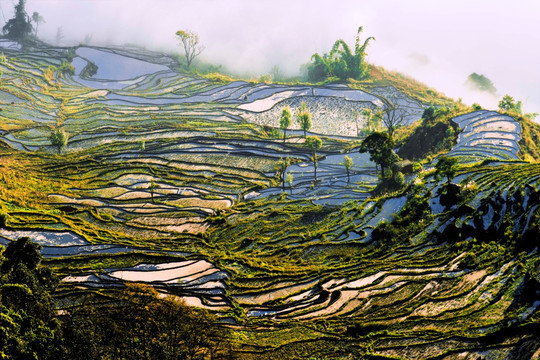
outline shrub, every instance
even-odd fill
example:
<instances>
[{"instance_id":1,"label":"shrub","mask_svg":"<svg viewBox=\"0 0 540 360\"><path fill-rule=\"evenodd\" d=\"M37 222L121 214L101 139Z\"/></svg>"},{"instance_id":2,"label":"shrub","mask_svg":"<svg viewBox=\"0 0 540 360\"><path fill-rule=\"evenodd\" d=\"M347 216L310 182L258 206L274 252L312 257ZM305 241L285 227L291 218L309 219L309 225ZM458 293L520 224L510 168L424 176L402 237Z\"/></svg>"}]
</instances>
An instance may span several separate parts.
<instances>
[{"instance_id":1,"label":"shrub","mask_svg":"<svg viewBox=\"0 0 540 360\"><path fill-rule=\"evenodd\" d=\"M75 71L75 69L71 64L66 61L63 61L61 65L58 69L62 74L65 74L74 75Z\"/></svg>"}]
</instances>

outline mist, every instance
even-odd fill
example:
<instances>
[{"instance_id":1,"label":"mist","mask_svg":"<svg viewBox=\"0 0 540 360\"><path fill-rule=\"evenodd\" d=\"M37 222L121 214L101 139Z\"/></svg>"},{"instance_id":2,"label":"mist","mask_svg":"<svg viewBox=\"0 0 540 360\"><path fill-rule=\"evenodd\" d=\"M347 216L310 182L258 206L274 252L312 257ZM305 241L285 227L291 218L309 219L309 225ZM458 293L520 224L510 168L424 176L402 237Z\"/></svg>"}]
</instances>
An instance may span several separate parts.
<instances>
[{"instance_id":1,"label":"mist","mask_svg":"<svg viewBox=\"0 0 540 360\"><path fill-rule=\"evenodd\" d=\"M174 35L177 30L188 29L197 32L206 49L199 59L218 65L238 74L260 75L269 73L273 66L278 66L283 74L290 76L299 74L301 64L308 62L312 54L328 52L335 40L341 38L353 46L357 26L364 26L363 37L373 36L377 39L368 47L368 61L409 75L453 98L462 98L467 105L476 102L487 108L495 109L500 98L506 93L523 102L525 112L540 112L540 23L538 19L540 4L534 0L518 0L511 3L505 0L481 0L472 2L464 0L442 1L415 0L411 1L387 0L378 1L346 0L331 3L325 0L136 0L27 0L27 13L38 12L47 22L40 24L38 36L54 45L57 29L61 27L64 35L63 45L77 45L88 35L92 37L92 44L112 45L139 44L149 49L181 53ZM465 85L467 76L473 72L484 75L492 81L498 90L496 96L472 91ZM12 17L15 0L0 0L0 8L4 21Z\"/></svg>"}]
</instances>

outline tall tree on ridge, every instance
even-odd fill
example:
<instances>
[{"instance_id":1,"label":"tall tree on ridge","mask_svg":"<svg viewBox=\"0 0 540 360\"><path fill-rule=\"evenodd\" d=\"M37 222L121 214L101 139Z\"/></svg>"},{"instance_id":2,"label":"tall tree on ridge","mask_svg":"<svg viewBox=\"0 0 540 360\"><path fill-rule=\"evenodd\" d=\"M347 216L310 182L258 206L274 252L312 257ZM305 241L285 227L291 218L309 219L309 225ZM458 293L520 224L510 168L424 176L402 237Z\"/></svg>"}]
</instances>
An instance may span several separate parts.
<instances>
[{"instance_id":1,"label":"tall tree on ridge","mask_svg":"<svg viewBox=\"0 0 540 360\"><path fill-rule=\"evenodd\" d=\"M201 54L205 48L203 45L199 45L199 38L198 34L192 31L188 30L177 30L176 35L177 39L181 42L178 44L183 47L185 54L186 59L187 67L190 68L191 64L195 57Z\"/></svg>"}]
</instances>

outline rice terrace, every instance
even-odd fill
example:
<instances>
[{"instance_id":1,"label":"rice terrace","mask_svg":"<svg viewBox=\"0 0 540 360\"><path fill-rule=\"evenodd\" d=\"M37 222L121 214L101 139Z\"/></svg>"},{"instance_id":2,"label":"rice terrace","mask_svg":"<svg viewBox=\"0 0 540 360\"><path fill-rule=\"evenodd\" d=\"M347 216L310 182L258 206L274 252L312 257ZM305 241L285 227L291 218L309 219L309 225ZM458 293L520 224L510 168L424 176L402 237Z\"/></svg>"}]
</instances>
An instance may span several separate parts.
<instances>
[{"instance_id":1,"label":"rice terrace","mask_svg":"<svg viewBox=\"0 0 540 360\"><path fill-rule=\"evenodd\" d=\"M540 359L540 124L511 95L500 96L492 109L453 99L405 75L367 62L366 51L377 52L377 43L367 28L358 27L353 43L341 40L306 59L303 75L288 76L274 71L260 76L241 76L205 61L203 42L193 28L175 32L176 50L162 51L133 44L101 44L88 38L69 44L58 27L56 42L41 39L37 30L52 21L32 10L33 1L20 0L15 4L0 3L6 15L0 46L0 334L0 356L6 359ZM493 83L476 72L467 79L480 87Z\"/></svg>"}]
</instances>

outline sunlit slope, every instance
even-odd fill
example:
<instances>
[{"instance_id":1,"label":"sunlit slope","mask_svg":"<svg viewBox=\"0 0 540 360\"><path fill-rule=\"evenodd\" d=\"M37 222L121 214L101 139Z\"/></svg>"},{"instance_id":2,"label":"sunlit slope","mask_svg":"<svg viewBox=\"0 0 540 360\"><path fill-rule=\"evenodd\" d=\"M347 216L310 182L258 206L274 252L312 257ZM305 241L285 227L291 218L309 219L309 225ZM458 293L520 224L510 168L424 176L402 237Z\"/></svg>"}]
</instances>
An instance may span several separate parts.
<instances>
[{"instance_id":1,"label":"sunlit slope","mask_svg":"<svg viewBox=\"0 0 540 360\"><path fill-rule=\"evenodd\" d=\"M375 109L393 96L411 108L411 121L420 117L423 104L389 90L387 97L339 86L289 86L235 82L224 84L169 70L170 60L166 55L131 49L44 49L6 51L0 92L2 226L0 239L3 243L24 235L44 245L43 255L64 280L56 299L67 307L89 292L112 289L127 280L152 284L161 292L178 295L193 305L211 308L238 331L238 354L242 357L283 358L336 357L374 353L405 358L530 358L538 348L539 266L538 257L540 166L518 162L522 126L510 117L493 112L473 112L453 119L463 131L451 153L463 164L453 182L459 185L459 195L442 200L445 179L436 180L428 162L424 171L406 177L411 184L405 192L374 199L368 191L377 183L377 170L365 155L349 150L360 143L356 136L365 124L355 114L365 108ZM313 132L323 136L317 180L301 131L290 131L285 143L278 128L281 106L296 106L305 100L313 114ZM50 143L49 135L58 127L70 134L67 148L60 151ZM280 167L285 157L293 163L283 172L294 175L292 183L283 187ZM98 72L90 78L80 74L90 61L98 65ZM347 153L355 160L349 180L342 163ZM63 62L74 60L74 74L59 70ZM106 66L116 62L129 70L117 73Z\"/></svg>"}]
</instances>

